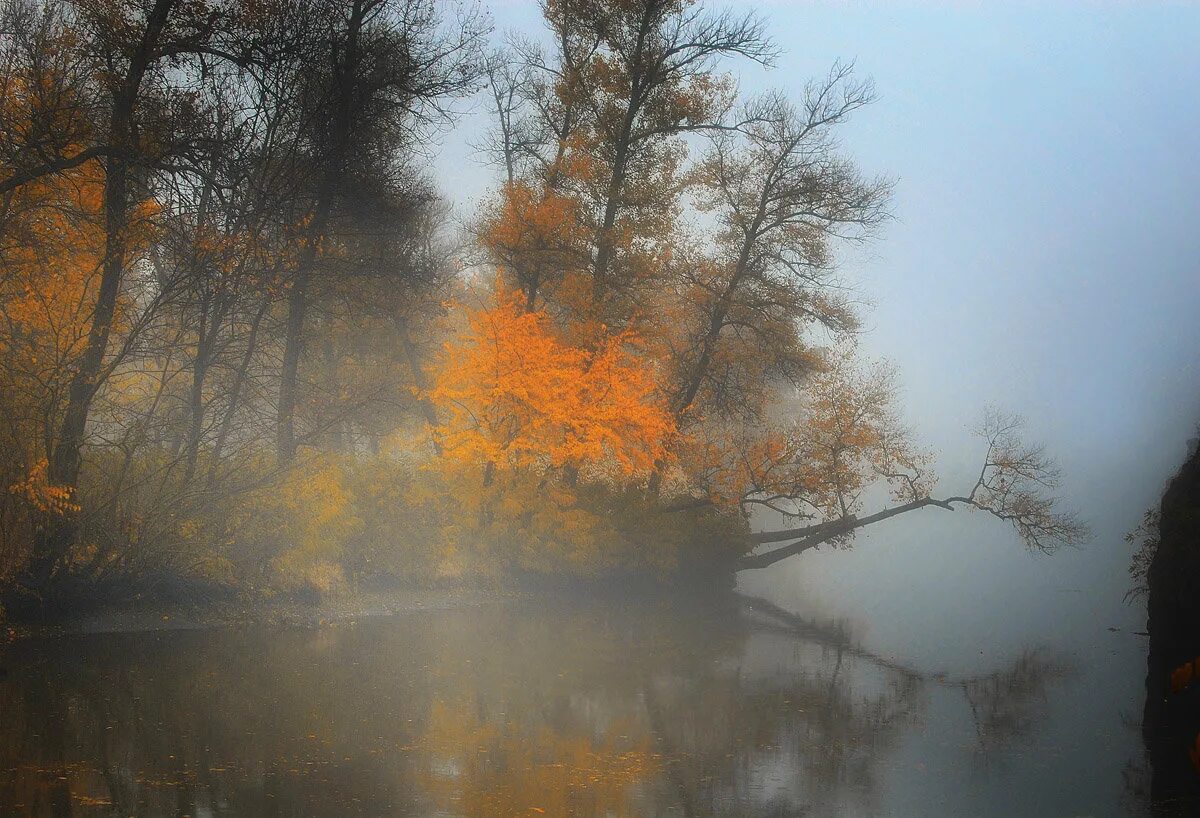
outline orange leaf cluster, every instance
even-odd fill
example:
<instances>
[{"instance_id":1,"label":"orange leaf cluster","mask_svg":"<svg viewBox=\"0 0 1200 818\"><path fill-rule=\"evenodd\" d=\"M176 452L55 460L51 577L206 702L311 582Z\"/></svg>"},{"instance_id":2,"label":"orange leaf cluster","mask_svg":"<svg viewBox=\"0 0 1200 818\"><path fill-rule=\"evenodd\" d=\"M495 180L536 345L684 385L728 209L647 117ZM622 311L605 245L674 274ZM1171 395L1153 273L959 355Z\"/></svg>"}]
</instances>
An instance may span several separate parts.
<instances>
[{"instance_id":1,"label":"orange leaf cluster","mask_svg":"<svg viewBox=\"0 0 1200 818\"><path fill-rule=\"evenodd\" d=\"M529 249L567 246L579 240L577 205L573 200L548 190L537 190L527 183L519 181L505 186L497 213L487 224L483 238L484 244L490 248L511 251L523 248Z\"/></svg>"},{"instance_id":2,"label":"orange leaf cluster","mask_svg":"<svg viewBox=\"0 0 1200 818\"><path fill-rule=\"evenodd\" d=\"M627 476L648 473L665 454L664 442L674 429L671 415L662 405L651 365L637 354L638 341L629 331L606 338L590 350L562 342L545 312L526 312L515 293L499 288L492 306L468 312L468 328L458 339L446 345L444 359L429 397L440 409L444 422L438 432L448 457L503 467L617 467Z\"/></svg>"},{"instance_id":3,"label":"orange leaf cluster","mask_svg":"<svg viewBox=\"0 0 1200 818\"><path fill-rule=\"evenodd\" d=\"M1200 677L1200 672L1194 672L1194 669L1200 669L1200 657L1197 657L1194 663L1189 661L1176 668L1170 675L1170 684L1172 693L1179 693L1186 689L1191 683L1194 677Z\"/></svg>"},{"instance_id":4,"label":"orange leaf cluster","mask_svg":"<svg viewBox=\"0 0 1200 818\"><path fill-rule=\"evenodd\" d=\"M44 458L36 463L25 478L9 487L9 492L21 497L41 513L61 516L80 511L80 506L73 501L74 491L72 487L50 484L47 478L48 460Z\"/></svg>"}]
</instances>

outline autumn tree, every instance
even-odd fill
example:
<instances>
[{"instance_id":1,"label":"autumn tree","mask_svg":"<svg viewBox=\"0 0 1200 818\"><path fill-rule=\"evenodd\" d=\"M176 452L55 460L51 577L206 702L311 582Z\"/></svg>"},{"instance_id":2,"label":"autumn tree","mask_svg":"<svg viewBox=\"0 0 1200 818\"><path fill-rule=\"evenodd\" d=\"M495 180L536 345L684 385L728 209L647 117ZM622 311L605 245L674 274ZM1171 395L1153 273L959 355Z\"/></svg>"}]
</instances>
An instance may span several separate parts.
<instances>
[{"instance_id":1,"label":"autumn tree","mask_svg":"<svg viewBox=\"0 0 1200 818\"><path fill-rule=\"evenodd\" d=\"M638 353L638 337L628 332L612 336L598 349L577 348L560 337L545 312L526 312L523 298L501 288L496 292L494 305L468 312L468 327L458 340L447 345L444 364L429 397L441 407L446 421L436 430L446 457L478 463L490 473L496 469L525 468L555 469L609 466L628 476L645 475L665 452L664 444L672 429L671 417L655 400L657 386L650 370Z\"/></svg>"},{"instance_id":2,"label":"autumn tree","mask_svg":"<svg viewBox=\"0 0 1200 818\"><path fill-rule=\"evenodd\" d=\"M153 174L175 158L185 156L196 135L189 98L179 89L173 72L180 62L191 58L245 60L252 47L247 45L235 52L228 49L229 37L237 28L233 17L210 13L205 4L183 4L170 0L131 5L99 0L83 0L70 6L69 53L81 67L70 76L86 71L88 81L77 104L58 115L79 121L67 131L89 137L90 144L46 144L41 164L11 169L6 184L24 184L70 169L102 156L102 219L105 241L86 343L76 365L49 460L48 480L72 489L78 484L82 449L93 401L116 361L107 357L126 270L138 258L138 237L144 226L140 203L150 199ZM33 570L37 583L45 583L71 543L75 529L68 518L41 536Z\"/></svg>"},{"instance_id":3,"label":"autumn tree","mask_svg":"<svg viewBox=\"0 0 1200 818\"><path fill-rule=\"evenodd\" d=\"M54 178L41 178L7 194L0 236L0 379L0 415L3 419L0 470L4 492L0 497L0 516L3 520L0 542L0 576L24 564L38 533L78 510L74 490L49 477L49 461L73 372L87 343L87 318L97 290L97 264L102 255L103 235L99 222L102 188L94 169L79 167Z\"/></svg>"},{"instance_id":4,"label":"autumn tree","mask_svg":"<svg viewBox=\"0 0 1200 818\"><path fill-rule=\"evenodd\" d=\"M898 421L893 375L885 367L862 363L852 354L859 318L851 291L837 273L840 248L875 237L888 216L891 181L863 173L840 147L839 133L874 97L873 84L839 62L794 100L776 92L739 102L734 81L720 70L720 59L736 56L769 63L775 52L759 19L709 11L696 3L647 1L632 3L548 3L544 10L551 46L515 39L506 60L494 60L487 78L497 124L485 147L505 173L500 191L484 211L477 234L505 286L521 290L524 307L580 349L598 349L632 329L642 341L636 364L654 385L639 400L670 413L668 432L642 486L668 512L712 506L740 516L765 506L808 524L794 530L797 544L744 560L745 567L764 565L828 540L847 542L854 529L919 507L967 504L1011 522L1031 547L1047 549L1082 537L1083 529L1048 498L1056 479L1053 463L1037 449L1021 446L1015 423L989 415L983 428L990 447L979 486L958 498L934 499L931 460ZM858 517L869 485L890 481L899 504L877 515ZM523 428L516 409L494 404L486 425L493 429ZM685 136L690 133L706 141L696 156ZM789 533L758 535L758 542L781 542ZM587 360L577 365L574 381L589 378Z\"/></svg>"},{"instance_id":5,"label":"autumn tree","mask_svg":"<svg viewBox=\"0 0 1200 818\"><path fill-rule=\"evenodd\" d=\"M521 284L530 305L534 305L548 265L554 278L570 274L585 278L567 294L567 306L617 326L627 320L636 301L634 287L652 282L676 214L681 190L679 171L686 150L681 136L729 126L725 118L733 101L732 80L716 70L720 59L736 55L768 63L775 54L758 17L709 12L696 3L661 0L627 3L564 2L547 3L544 14L554 40L550 51L527 41L515 43L511 59L515 68L493 73L491 86L501 121L498 146L512 177L502 194L509 224L526 222L534 229L493 231L484 241L499 252ZM569 265L555 269L541 258L547 248L575 256Z\"/></svg>"}]
</instances>

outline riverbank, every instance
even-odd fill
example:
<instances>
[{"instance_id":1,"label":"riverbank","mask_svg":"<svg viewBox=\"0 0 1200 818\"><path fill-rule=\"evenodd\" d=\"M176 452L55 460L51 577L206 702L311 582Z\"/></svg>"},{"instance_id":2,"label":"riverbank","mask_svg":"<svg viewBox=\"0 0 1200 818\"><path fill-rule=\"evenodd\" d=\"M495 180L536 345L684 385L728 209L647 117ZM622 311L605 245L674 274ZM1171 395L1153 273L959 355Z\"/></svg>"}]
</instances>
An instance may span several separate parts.
<instances>
[{"instance_id":1,"label":"riverbank","mask_svg":"<svg viewBox=\"0 0 1200 818\"><path fill-rule=\"evenodd\" d=\"M1194 440L1189 442L1189 457L1170 482L1159 507L1156 547L1147 571L1149 645L1146 682L1147 693L1143 721L1143 735L1152 772L1151 791L1153 804L1164 815L1194 814L1200 802L1199 762L1193 754L1200 743L1200 691L1197 687L1194 670L1200 670L1200 554L1200 450Z\"/></svg>"},{"instance_id":2,"label":"riverbank","mask_svg":"<svg viewBox=\"0 0 1200 818\"><path fill-rule=\"evenodd\" d=\"M628 598L654 599L669 597L692 600L723 597L734 590L737 575L728 560L691 563L669 575L646 571L591 578L526 573L485 584L433 584L397 583L378 577L323 595L309 589L293 592L239 592L232 587L181 581L170 576L138 586L114 586L99 591L84 587L78 595L60 593L44 606L29 594L10 600L5 620L4 596L0 595L0 644L7 640L49 635L189 630L246 624L310 627L336 622L422 611L460 608L531 599Z\"/></svg>"},{"instance_id":3,"label":"riverbank","mask_svg":"<svg viewBox=\"0 0 1200 818\"><path fill-rule=\"evenodd\" d=\"M393 589L350 592L317 599L287 597L184 602L152 598L100 605L83 612L62 616L47 622L19 621L6 623L9 640L61 635L196 630L244 625L292 627L317 627L328 624L425 611L475 607L512 601L527 596L525 592L509 589L449 588L424 589L392 588Z\"/></svg>"}]
</instances>

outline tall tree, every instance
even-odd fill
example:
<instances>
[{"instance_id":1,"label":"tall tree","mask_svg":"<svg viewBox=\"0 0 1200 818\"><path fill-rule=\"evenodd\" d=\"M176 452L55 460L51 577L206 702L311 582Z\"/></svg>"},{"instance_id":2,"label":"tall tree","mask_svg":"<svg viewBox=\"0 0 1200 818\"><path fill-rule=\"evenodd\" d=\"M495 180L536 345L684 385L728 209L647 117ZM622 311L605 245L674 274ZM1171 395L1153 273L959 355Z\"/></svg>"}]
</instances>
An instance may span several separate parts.
<instances>
[{"instance_id":1,"label":"tall tree","mask_svg":"<svg viewBox=\"0 0 1200 818\"><path fill-rule=\"evenodd\" d=\"M311 167L312 195L304 217L306 226L301 252L289 282L285 339L277 412L277 456L287 463L297 453L295 418L299 372L312 277L342 208L365 192L380 190L380 180L402 183L404 164L415 133L446 113L445 104L452 97L474 87L478 70L482 31L477 18L467 17L447 25L433 0L329 0L316 6L321 22L316 35L295 58L300 80L298 103L303 113L299 134Z\"/></svg>"},{"instance_id":2,"label":"tall tree","mask_svg":"<svg viewBox=\"0 0 1200 818\"><path fill-rule=\"evenodd\" d=\"M710 12L689 0L641 0L631 3L553 1L544 5L545 18L555 39L553 52L520 42L514 52L515 71L493 73L492 85L501 121L499 142L506 164L520 169L500 196L509 221L528 221L533 229L518 233L493 230L487 241L522 284L531 308L543 283L547 247L561 263L564 251L575 257L569 268L590 279L589 292L566 295L567 307L618 327L628 320L636 299L632 287L653 283L665 237L671 232L683 187L679 170L686 151L682 135L733 127L725 120L734 99L732 80L716 70L721 58L737 56L769 63L775 52L757 16Z\"/></svg>"},{"instance_id":3,"label":"tall tree","mask_svg":"<svg viewBox=\"0 0 1200 818\"><path fill-rule=\"evenodd\" d=\"M1053 462L1019 443L1013 423L990 416L985 429L991 444L983 481L962 497L935 500L929 460L898 422L889 370L855 361L852 351L859 318L836 268L841 247L871 238L888 216L891 181L862 173L840 148L838 134L851 117L874 99L874 87L842 62L809 84L796 102L774 92L738 104L735 82L717 69L728 55L769 63L775 53L758 18L710 12L695 2L561 0L542 7L553 45L548 50L518 39L509 62L494 64L488 79L498 124L487 146L506 176L480 222L479 236L505 286L521 290L527 312L552 319L557 336L582 349L599 349L632 326L642 341L637 366L659 386L642 396L647 406L668 406L673 422L645 488L669 509L693 509L708 504L747 514L751 507L766 506L806 523L795 544L746 561L747 566L769 563L899 513L929 506L969 505L1010 521L1033 548L1082 537L1082 528L1047 497L1054 484ZM891 480L902 503L879 514L858 518L867 485ZM707 148L693 161L688 133L707 137ZM579 465L563 469L562 480L575 481ZM589 377L585 361L576 377Z\"/></svg>"}]
</instances>

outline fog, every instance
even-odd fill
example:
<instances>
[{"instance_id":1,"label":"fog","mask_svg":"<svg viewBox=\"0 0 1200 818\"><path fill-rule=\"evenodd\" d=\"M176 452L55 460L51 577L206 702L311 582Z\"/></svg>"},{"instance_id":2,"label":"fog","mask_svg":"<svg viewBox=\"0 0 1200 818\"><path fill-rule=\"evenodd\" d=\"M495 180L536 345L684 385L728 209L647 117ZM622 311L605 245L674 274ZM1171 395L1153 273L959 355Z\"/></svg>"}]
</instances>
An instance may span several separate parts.
<instances>
[{"instance_id":1,"label":"fog","mask_svg":"<svg viewBox=\"0 0 1200 818\"><path fill-rule=\"evenodd\" d=\"M111 15L103 3L7 0L0 51L0 669L0 812L21 815L983 815L1147 815L1152 785L1192 774L1173 734L1157 757L1141 713L1181 660L1170 694L1190 703L1194 637L1149 658L1146 566L1159 532L1132 536L1200 438L1200 96L1200 7L1082 2L1059 5L768 3L447 3L430 0L281 0L208 6L145 0Z\"/></svg>"}]
</instances>

